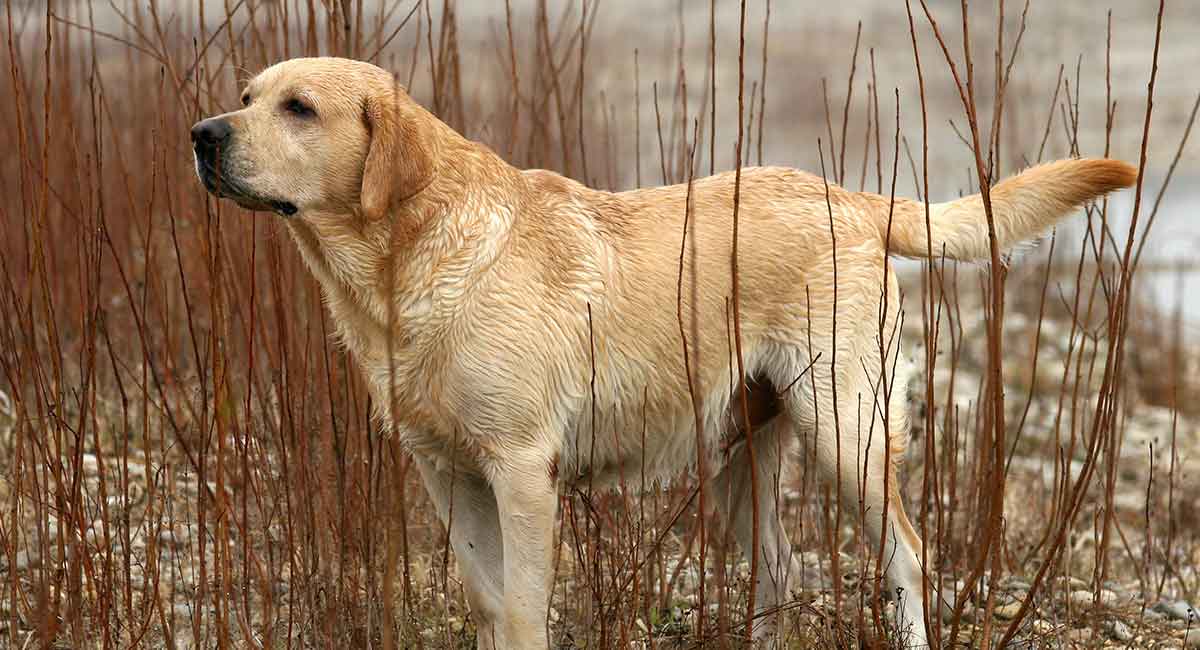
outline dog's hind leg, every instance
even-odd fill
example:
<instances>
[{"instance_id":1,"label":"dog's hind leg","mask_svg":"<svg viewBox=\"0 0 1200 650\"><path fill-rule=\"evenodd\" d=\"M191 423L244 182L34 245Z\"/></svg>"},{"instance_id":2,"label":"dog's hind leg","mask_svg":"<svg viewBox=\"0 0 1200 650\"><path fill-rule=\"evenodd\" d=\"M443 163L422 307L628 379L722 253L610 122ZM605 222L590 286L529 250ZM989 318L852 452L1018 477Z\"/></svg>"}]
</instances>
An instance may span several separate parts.
<instances>
[{"instance_id":1,"label":"dog's hind leg","mask_svg":"<svg viewBox=\"0 0 1200 650\"><path fill-rule=\"evenodd\" d=\"M448 530L477 632L477 649L494 650L508 648L504 635L503 599L504 595L503 566L503 547L497 505L490 485L482 478L463 471L453 472L438 470L429 459L414 455L418 469L441 520Z\"/></svg>"},{"instance_id":2,"label":"dog's hind leg","mask_svg":"<svg viewBox=\"0 0 1200 650\"><path fill-rule=\"evenodd\" d=\"M758 567L755 589L756 616L760 617L753 627L754 638L766 643L765 647L774 647L774 634L778 608L787 601L789 581L799 575L799 567L779 514L779 480L782 459L794 436L790 423L782 418L778 418L753 431L755 461L752 468L744 439L732 446L727 464L710 479L709 496L722 523L729 528L749 562L751 557L755 524L754 515L758 511ZM752 499L751 470L757 474L757 509ZM774 390L767 384L755 388L759 390Z\"/></svg>"},{"instance_id":3,"label":"dog's hind leg","mask_svg":"<svg viewBox=\"0 0 1200 650\"><path fill-rule=\"evenodd\" d=\"M882 564L890 591L899 598L899 625L905 647L925 647L928 643L924 615L922 587L924 578L919 561L922 545L903 507L896 470L908 437L904 378L893 380L893 366L882 372L879 354L871 352L869 333L856 341L839 339L835 368L832 354L824 349L822 360L812 366L811 374L796 384L784 398L784 412L809 438L804 442L808 453L814 452L821 476L839 489L843 512L857 520L860 516L873 563L882 549ZM853 333L839 331L839 338ZM883 426L885 412L890 426Z\"/></svg>"}]
</instances>

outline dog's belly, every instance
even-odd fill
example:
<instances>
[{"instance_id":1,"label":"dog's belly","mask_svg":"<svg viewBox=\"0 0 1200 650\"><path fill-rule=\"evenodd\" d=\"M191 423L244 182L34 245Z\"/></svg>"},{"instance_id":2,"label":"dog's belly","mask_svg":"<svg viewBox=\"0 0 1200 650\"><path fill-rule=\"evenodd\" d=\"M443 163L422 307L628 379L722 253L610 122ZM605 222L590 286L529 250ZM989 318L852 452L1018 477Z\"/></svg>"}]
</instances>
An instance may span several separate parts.
<instances>
[{"instance_id":1,"label":"dog's belly","mask_svg":"<svg viewBox=\"0 0 1200 650\"><path fill-rule=\"evenodd\" d=\"M590 408L576 422L567 439L557 467L560 482L568 489L590 487L598 489L617 486L640 490L656 481L667 482L687 473L694 477L702 441L707 460L706 473L711 476L723 466L728 449L744 437L746 422L754 429L764 426L778 416L781 408L777 390L769 380L759 377L749 379L745 402L739 390L711 390L699 400L701 436L696 434L696 415L689 396L687 402L664 405L639 402L630 407L598 395L594 415Z\"/></svg>"}]
</instances>

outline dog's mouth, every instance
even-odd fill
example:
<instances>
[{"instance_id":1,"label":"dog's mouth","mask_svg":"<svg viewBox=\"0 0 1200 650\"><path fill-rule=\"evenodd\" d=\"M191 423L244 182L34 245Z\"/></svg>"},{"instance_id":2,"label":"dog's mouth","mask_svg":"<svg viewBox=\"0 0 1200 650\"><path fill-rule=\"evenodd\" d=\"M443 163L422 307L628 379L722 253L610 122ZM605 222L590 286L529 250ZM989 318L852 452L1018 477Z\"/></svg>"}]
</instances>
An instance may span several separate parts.
<instances>
[{"instance_id":1,"label":"dog's mouth","mask_svg":"<svg viewBox=\"0 0 1200 650\"><path fill-rule=\"evenodd\" d=\"M254 211L271 211L287 217L295 215L299 210L293 202L263 196L249 189L235 177L217 170L205 159L197 153L196 158L197 174L205 188L215 196L231 199L243 208Z\"/></svg>"}]
</instances>

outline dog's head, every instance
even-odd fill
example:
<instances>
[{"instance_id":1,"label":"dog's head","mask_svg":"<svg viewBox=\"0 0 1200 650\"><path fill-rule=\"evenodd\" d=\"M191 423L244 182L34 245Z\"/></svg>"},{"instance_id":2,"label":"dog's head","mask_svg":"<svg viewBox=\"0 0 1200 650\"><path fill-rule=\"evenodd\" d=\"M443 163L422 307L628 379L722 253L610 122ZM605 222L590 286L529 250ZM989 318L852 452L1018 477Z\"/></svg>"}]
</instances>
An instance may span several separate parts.
<instances>
[{"instance_id":1,"label":"dog's head","mask_svg":"<svg viewBox=\"0 0 1200 650\"><path fill-rule=\"evenodd\" d=\"M250 80L240 96L243 108L200 121L190 129L197 174L207 189L217 196L228 197L247 209L272 211L289 216L311 212L360 214L371 220L386 216L393 205L421 191L433 178L437 148L430 122L433 118L408 97L387 72L368 63L336 58L300 58L277 63Z\"/></svg>"}]
</instances>

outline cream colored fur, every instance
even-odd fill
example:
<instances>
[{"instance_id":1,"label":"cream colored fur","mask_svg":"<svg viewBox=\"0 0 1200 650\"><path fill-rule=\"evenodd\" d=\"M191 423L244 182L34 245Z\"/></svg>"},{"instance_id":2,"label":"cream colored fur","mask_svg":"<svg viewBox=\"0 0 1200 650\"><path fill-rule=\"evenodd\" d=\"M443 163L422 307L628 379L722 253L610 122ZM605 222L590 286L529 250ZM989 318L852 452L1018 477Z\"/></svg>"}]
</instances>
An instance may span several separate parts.
<instances>
[{"instance_id":1,"label":"cream colored fur","mask_svg":"<svg viewBox=\"0 0 1200 650\"><path fill-rule=\"evenodd\" d=\"M558 492L573 482L638 484L642 463L654 477L668 479L693 469L699 452L677 311L680 299L714 507L746 551L753 531L749 471L759 473L759 607L768 612L783 601L796 564L769 487L792 462L786 452L800 439L814 451L822 476L839 483L847 504L867 506L866 531L874 545L885 539L888 584L902 592L901 620L915 644L925 643L919 540L906 515L894 470L907 435L903 356L895 343L900 301L895 274L886 274L888 201L880 196L846 191L807 173L777 166L741 170L739 266L742 341L747 375L754 377L756 468L749 465L741 430L731 425L731 411L740 411L730 339L731 246L735 174L724 173L694 182L692 206L684 206L688 188L681 185L616 193L597 191L546 170L516 170L487 148L463 138L411 100L383 70L362 62L325 58L288 60L265 70L247 84L248 107L222 116L233 132L220 166L243 190L222 192L254 209L289 201L297 210L285 223L323 290L339 336L361 369L379 408L376 416L409 447L440 516L454 512L451 540L476 622L479 648L544 648L549 644L546 619ZM992 197L1000 245L1008 247L1043 231L1083 202L1133 181L1133 169L1115 160L1076 160L1038 167L995 186ZM932 243L925 238L925 205L898 199L892 218L890 252L978 259L988 256L986 219L976 196L930 206ZM308 101L316 115L294 116L283 107L294 96ZM769 641L774 617L767 615L755 633ZM887 526L882 520L886 476Z\"/></svg>"}]
</instances>

